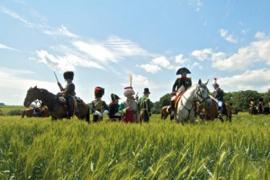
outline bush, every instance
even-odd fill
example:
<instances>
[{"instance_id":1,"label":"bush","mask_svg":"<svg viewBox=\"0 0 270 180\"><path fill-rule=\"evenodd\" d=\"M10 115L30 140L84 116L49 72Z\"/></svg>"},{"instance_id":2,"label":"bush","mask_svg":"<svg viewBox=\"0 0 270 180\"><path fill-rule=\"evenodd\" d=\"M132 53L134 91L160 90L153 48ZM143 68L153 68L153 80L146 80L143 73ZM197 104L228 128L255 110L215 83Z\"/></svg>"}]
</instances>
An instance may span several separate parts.
<instances>
[{"instance_id":1,"label":"bush","mask_svg":"<svg viewBox=\"0 0 270 180\"><path fill-rule=\"evenodd\" d=\"M4 114L2 110L0 108L0 116L3 116Z\"/></svg>"},{"instance_id":2,"label":"bush","mask_svg":"<svg viewBox=\"0 0 270 180\"><path fill-rule=\"evenodd\" d=\"M21 115L21 110L19 109L15 109L10 111L7 113L7 115L12 116L16 116Z\"/></svg>"}]
</instances>

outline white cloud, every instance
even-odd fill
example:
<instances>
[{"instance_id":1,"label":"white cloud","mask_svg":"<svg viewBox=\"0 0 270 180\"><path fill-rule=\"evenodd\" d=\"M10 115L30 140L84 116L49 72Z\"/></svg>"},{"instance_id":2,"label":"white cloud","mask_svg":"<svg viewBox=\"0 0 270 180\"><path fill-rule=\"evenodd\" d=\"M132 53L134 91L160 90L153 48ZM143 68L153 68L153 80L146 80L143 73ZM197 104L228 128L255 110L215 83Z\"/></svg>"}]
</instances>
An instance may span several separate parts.
<instances>
[{"instance_id":1,"label":"white cloud","mask_svg":"<svg viewBox=\"0 0 270 180\"><path fill-rule=\"evenodd\" d=\"M227 41L231 43L237 44L235 43L237 43L237 39L231 34L230 34L228 30L221 28L219 31L221 37Z\"/></svg>"},{"instance_id":2,"label":"white cloud","mask_svg":"<svg viewBox=\"0 0 270 180\"><path fill-rule=\"evenodd\" d=\"M37 85L37 86L41 88L45 88L51 91L56 93L58 90L56 83L52 82L38 80L26 78L22 77L28 74L32 74L33 72L26 70L17 70L6 68L0 68L0 86L1 90L0 97L1 102L3 102L7 104L11 104L16 105L19 103L22 104L28 88L32 87Z\"/></svg>"},{"instance_id":3,"label":"white cloud","mask_svg":"<svg viewBox=\"0 0 270 180\"><path fill-rule=\"evenodd\" d=\"M220 84L225 90L230 91L249 90L257 90L261 92L264 92L270 89L270 78L269 73L270 75L270 70L266 69L256 69L258 70L253 70L245 71L244 73L232 76L233 77L228 77L220 78L219 80Z\"/></svg>"},{"instance_id":4,"label":"white cloud","mask_svg":"<svg viewBox=\"0 0 270 180\"><path fill-rule=\"evenodd\" d=\"M39 50L35 53L37 53L37 57L39 61L45 64L54 69L57 69L62 71L71 70L75 70L76 66L81 67L92 68L103 69L103 67L97 63L88 59L85 59L76 55L72 54L66 54L61 56L57 56L49 53L45 50Z\"/></svg>"},{"instance_id":5,"label":"white cloud","mask_svg":"<svg viewBox=\"0 0 270 180\"><path fill-rule=\"evenodd\" d=\"M79 36L73 33L69 30L68 29L66 26L62 25L60 27L54 28L43 28L43 33L50 35L58 35L65 36L71 38L79 38Z\"/></svg>"},{"instance_id":6,"label":"white cloud","mask_svg":"<svg viewBox=\"0 0 270 180\"><path fill-rule=\"evenodd\" d=\"M138 66L140 67L146 71L147 72L152 73L156 73L160 71L161 69L158 65L152 64L143 64Z\"/></svg>"},{"instance_id":7,"label":"white cloud","mask_svg":"<svg viewBox=\"0 0 270 180\"><path fill-rule=\"evenodd\" d=\"M257 39L249 44L249 45L245 47L239 48L237 52L231 55L226 57L225 53L220 53L219 52L220 56L213 59L213 67L219 69L223 70L232 69L244 69L250 65L255 63L258 62L262 62L266 63L270 66L270 38L266 37L262 39Z\"/></svg>"},{"instance_id":8,"label":"white cloud","mask_svg":"<svg viewBox=\"0 0 270 180\"><path fill-rule=\"evenodd\" d=\"M5 49L10 50L19 51L17 50L16 49L1 43L0 44L0 49Z\"/></svg>"},{"instance_id":9,"label":"white cloud","mask_svg":"<svg viewBox=\"0 0 270 180\"><path fill-rule=\"evenodd\" d=\"M127 57L136 56L141 56L151 57L152 55L144 49L142 48L136 43L130 40L124 39L117 36L111 36L103 43L104 45L104 47L106 47L112 51L114 51L113 52L117 58Z\"/></svg>"},{"instance_id":10,"label":"white cloud","mask_svg":"<svg viewBox=\"0 0 270 180\"><path fill-rule=\"evenodd\" d=\"M163 68L170 69L174 68L172 67L170 61L164 56L159 56L161 57L157 57L152 60L152 63L155 65L157 65Z\"/></svg>"},{"instance_id":11,"label":"white cloud","mask_svg":"<svg viewBox=\"0 0 270 180\"><path fill-rule=\"evenodd\" d=\"M175 56L175 63L179 65L183 65L187 60L186 57L185 59L183 54L178 54L180 55Z\"/></svg>"},{"instance_id":12,"label":"white cloud","mask_svg":"<svg viewBox=\"0 0 270 180\"><path fill-rule=\"evenodd\" d=\"M152 73L156 73L162 70L163 69L174 69L174 67L171 63L169 59L164 56L159 56L154 58L153 58L150 63L138 65L138 67L140 67L146 71L147 72Z\"/></svg>"},{"instance_id":13,"label":"white cloud","mask_svg":"<svg viewBox=\"0 0 270 180\"><path fill-rule=\"evenodd\" d=\"M5 14L19 21L29 27L33 27L33 24L17 13L11 10L4 7L0 7L0 11Z\"/></svg>"},{"instance_id":14,"label":"white cloud","mask_svg":"<svg viewBox=\"0 0 270 180\"><path fill-rule=\"evenodd\" d=\"M97 43L89 43L82 41L77 41L73 42L73 44L77 49L86 54L100 62L105 63L109 61L114 62L116 62L116 58L114 54L109 49L105 47L101 44Z\"/></svg>"},{"instance_id":15,"label":"white cloud","mask_svg":"<svg viewBox=\"0 0 270 180\"><path fill-rule=\"evenodd\" d=\"M35 29L45 34L55 36L62 36L70 38L78 38L79 36L74 33L71 32L66 26L62 25L59 27L52 27L47 24L44 22L44 18L40 17L40 15L36 15L38 19L39 23L34 23L28 20L21 15L20 15L16 12L4 7L0 7L0 12L1 12L17 20L25 25L30 28Z\"/></svg>"},{"instance_id":16,"label":"white cloud","mask_svg":"<svg viewBox=\"0 0 270 180\"><path fill-rule=\"evenodd\" d=\"M193 51L191 55L197 59L201 61L203 61L210 58L212 56L213 52L213 50L209 48L205 48L207 49L195 50Z\"/></svg>"},{"instance_id":17,"label":"white cloud","mask_svg":"<svg viewBox=\"0 0 270 180\"><path fill-rule=\"evenodd\" d=\"M266 34L263 32L256 32L255 36L254 37L259 40L262 39L263 39L267 38Z\"/></svg>"}]
</instances>

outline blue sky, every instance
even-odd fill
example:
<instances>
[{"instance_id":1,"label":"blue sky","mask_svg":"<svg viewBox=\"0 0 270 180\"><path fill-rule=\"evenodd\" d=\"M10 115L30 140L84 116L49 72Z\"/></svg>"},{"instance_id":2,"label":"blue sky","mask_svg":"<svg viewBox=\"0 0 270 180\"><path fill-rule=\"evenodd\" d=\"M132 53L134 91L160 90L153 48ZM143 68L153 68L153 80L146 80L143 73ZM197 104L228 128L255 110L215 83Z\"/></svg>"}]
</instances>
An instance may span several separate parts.
<instances>
[{"instance_id":1,"label":"blue sky","mask_svg":"<svg viewBox=\"0 0 270 180\"><path fill-rule=\"evenodd\" d=\"M109 93L116 93L123 97L123 87L128 86L128 75L133 74L133 85L136 91L141 95L144 87L149 87L152 92L151 96L154 101L159 99L162 95L171 91L171 87L176 77L175 70L183 66L190 68L192 72L191 76L195 84L200 77L205 81L217 77L220 84L225 91L231 91L253 89L260 91L268 91L270 84L270 40L269 36L270 2L265 0L258 1L230 0L219 1L209 0L176 0L164 1L160 0L136 1L117 0L111 1L100 0L92 1L81 0L75 1L49 1L0 0L0 20L1 24L0 33L0 101L9 104L22 104L27 89L31 86L46 88L56 93L58 89L53 76L55 70L63 83L62 72L66 70L74 70L77 95L81 97L87 102L93 101L93 90L95 86L105 87L105 100L109 101Z\"/></svg>"}]
</instances>

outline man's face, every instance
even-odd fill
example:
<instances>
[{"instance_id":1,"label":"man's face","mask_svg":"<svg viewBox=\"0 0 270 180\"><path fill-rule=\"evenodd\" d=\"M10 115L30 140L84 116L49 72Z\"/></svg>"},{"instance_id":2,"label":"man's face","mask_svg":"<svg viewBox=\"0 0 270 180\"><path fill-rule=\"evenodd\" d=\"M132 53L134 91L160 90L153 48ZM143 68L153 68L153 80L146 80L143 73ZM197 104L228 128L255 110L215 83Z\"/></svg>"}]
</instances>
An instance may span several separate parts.
<instances>
[{"instance_id":1,"label":"man's face","mask_svg":"<svg viewBox=\"0 0 270 180\"><path fill-rule=\"evenodd\" d=\"M187 77L187 75L188 74L184 73L182 75L183 78Z\"/></svg>"},{"instance_id":2,"label":"man's face","mask_svg":"<svg viewBox=\"0 0 270 180\"><path fill-rule=\"evenodd\" d=\"M70 79L66 79L67 84L68 83L72 82L72 80Z\"/></svg>"},{"instance_id":3,"label":"man's face","mask_svg":"<svg viewBox=\"0 0 270 180\"><path fill-rule=\"evenodd\" d=\"M148 93L143 94L147 97L149 97L150 94Z\"/></svg>"}]
</instances>

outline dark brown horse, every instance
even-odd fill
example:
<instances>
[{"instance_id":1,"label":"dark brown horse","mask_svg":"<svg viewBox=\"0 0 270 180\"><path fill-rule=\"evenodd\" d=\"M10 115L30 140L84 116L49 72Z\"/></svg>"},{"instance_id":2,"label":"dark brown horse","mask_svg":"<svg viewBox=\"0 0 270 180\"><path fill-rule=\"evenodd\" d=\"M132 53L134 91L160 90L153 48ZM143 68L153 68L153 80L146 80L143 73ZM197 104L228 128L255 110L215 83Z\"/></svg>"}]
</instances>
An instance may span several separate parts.
<instances>
[{"instance_id":1,"label":"dark brown horse","mask_svg":"<svg viewBox=\"0 0 270 180\"><path fill-rule=\"evenodd\" d=\"M171 106L169 105L165 106L163 106L161 110L161 119L166 120L169 115L171 115ZM173 118L170 119L173 120Z\"/></svg>"},{"instance_id":2,"label":"dark brown horse","mask_svg":"<svg viewBox=\"0 0 270 180\"><path fill-rule=\"evenodd\" d=\"M218 118L218 106L217 102L213 99L211 99L211 103L202 104L198 105L197 109L197 113L202 120L211 121L212 121ZM232 108L230 104L225 103L223 109L222 115L226 117L226 119L230 121L231 123L232 117ZM223 123L223 118L219 118L220 119Z\"/></svg>"},{"instance_id":3,"label":"dark brown horse","mask_svg":"<svg viewBox=\"0 0 270 180\"><path fill-rule=\"evenodd\" d=\"M59 100L59 96L55 95L44 89L39 89L41 88L33 87L35 88L30 88L27 92L27 93L26 97L24 101L24 105L25 107L29 107L32 102L37 99L41 100L43 104L44 105L48 107L48 110L53 120L66 118L67 116L67 109L66 104L62 102ZM76 106L74 113L80 120L84 119L88 122L90 122L90 115L89 106L82 101L82 100L77 98L76 101L77 101Z\"/></svg>"},{"instance_id":4,"label":"dark brown horse","mask_svg":"<svg viewBox=\"0 0 270 180\"><path fill-rule=\"evenodd\" d=\"M22 111L22 113L21 117L24 118L25 116L28 117L48 117L50 116L49 111L47 107L42 107L38 108L29 108Z\"/></svg>"}]
</instances>

